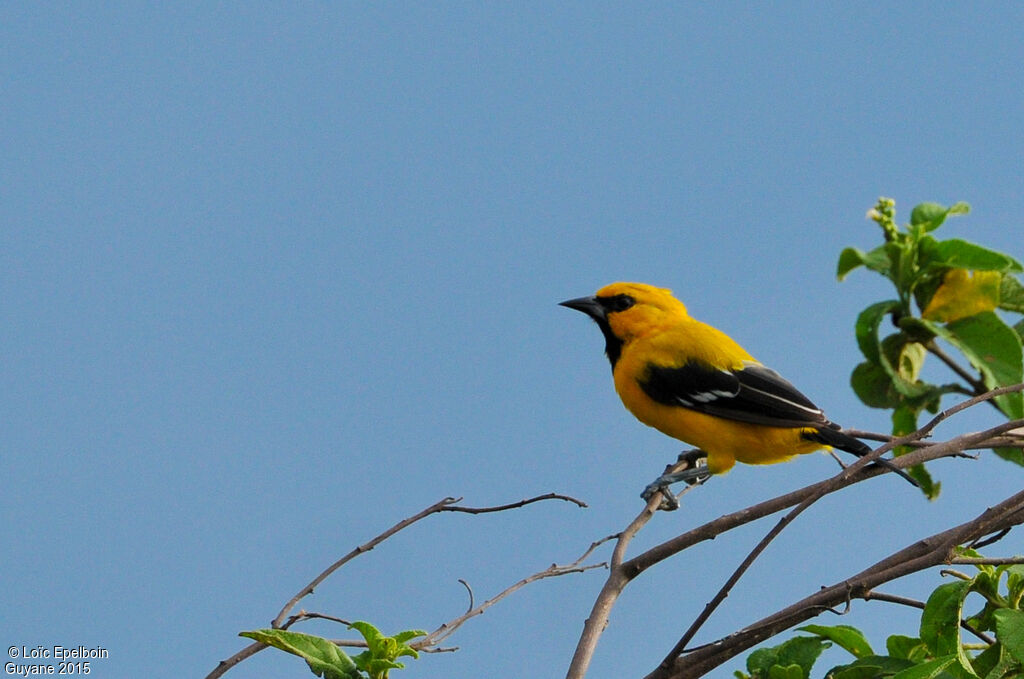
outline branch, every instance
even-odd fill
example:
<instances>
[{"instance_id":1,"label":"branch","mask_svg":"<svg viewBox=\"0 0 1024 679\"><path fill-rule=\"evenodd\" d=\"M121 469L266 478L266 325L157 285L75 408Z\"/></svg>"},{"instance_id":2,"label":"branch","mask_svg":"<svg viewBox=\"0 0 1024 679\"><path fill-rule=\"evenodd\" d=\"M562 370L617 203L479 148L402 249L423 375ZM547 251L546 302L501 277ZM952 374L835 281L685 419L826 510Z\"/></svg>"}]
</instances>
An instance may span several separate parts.
<instances>
[{"instance_id":1,"label":"branch","mask_svg":"<svg viewBox=\"0 0 1024 679\"><path fill-rule=\"evenodd\" d=\"M700 677L746 650L780 632L815 616L825 610L855 598L865 598L865 594L880 585L911 573L947 563L953 559L958 546L992 533L1024 523L1024 492L1020 492L987 510L971 521L918 541L880 561L867 569L836 584L821 590L729 636L695 650L687 655L676 658L669 667L660 666L648 675L646 679L684 679Z\"/></svg>"},{"instance_id":2,"label":"branch","mask_svg":"<svg viewBox=\"0 0 1024 679\"><path fill-rule=\"evenodd\" d=\"M303 598L313 593L316 587L340 567L356 557L373 549L379 544L396 533L428 516L439 512L462 499L460 498L447 497L411 516L406 518L364 544L357 547L331 565L323 571L289 600L271 623L271 628L281 628L286 618L297 603Z\"/></svg>"},{"instance_id":3,"label":"branch","mask_svg":"<svg viewBox=\"0 0 1024 679\"><path fill-rule=\"evenodd\" d=\"M542 501L556 499L566 501L575 504L579 507L584 508L589 507L586 503L573 497L556 493L548 493L543 495L538 496L503 505L488 507L477 508L454 506L444 506L437 510L444 512L459 512L473 514L479 514L504 511L522 507L529 504Z\"/></svg>"},{"instance_id":4,"label":"branch","mask_svg":"<svg viewBox=\"0 0 1024 679\"><path fill-rule=\"evenodd\" d=\"M1024 564L1024 557L1018 556L1013 557L984 557L980 558L962 557L957 557L950 560L948 564L955 565L972 565L976 566L983 565L992 565L996 566L1003 565L1015 565Z\"/></svg>"},{"instance_id":5,"label":"branch","mask_svg":"<svg viewBox=\"0 0 1024 679\"><path fill-rule=\"evenodd\" d=\"M581 679L585 676L601 635L606 627L613 607L624 588L635 575L630 575L630 569L624 565L623 561L627 547L634 537L648 522L662 503L668 490L661 490L650 497L645 507L630 523L625 530L613 537L617 539L612 555L608 577L601 590L584 625L584 630L576 648L567 673L567 679ZM696 458L681 456L677 462L666 467L665 474L687 469L696 463ZM684 494L698 486L688 486L680 495Z\"/></svg>"},{"instance_id":6,"label":"branch","mask_svg":"<svg viewBox=\"0 0 1024 679\"><path fill-rule=\"evenodd\" d=\"M412 645L418 649L425 649L433 647L450 636L469 619L479 615L504 598L530 583L543 579L605 567L605 563L586 565L581 565L598 547L617 536L609 536L593 543L574 561L565 565L553 564L547 568L520 580L478 606L473 605L472 591L466 583L460 580L470 593L470 607L466 612L451 621L443 624L424 638Z\"/></svg>"},{"instance_id":7,"label":"branch","mask_svg":"<svg viewBox=\"0 0 1024 679\"><path fill-rule=\"evenodd\" d=\"M631 539L650 519L661 500L659 493L653 496L644 509L621 535L613 556L609 576L597 598L587 619L567 674L567 679L582 679L586 673L600 637L608 623L612 607L630 581L652 566L701 542L711 540L725 532L802 503L810 498L817 498L845 487L888 472L884 467L868 466L875 457L873 452L871 457L847 467L837 476L718 518L655 546L627 561L620 560ZM967 435L946 442L934 443L890 461L895 465L904 468L932 460L955 455L966 446L989 439L1014 426L1014 423L1006 423L992 429ZM890 437L892 445L902 445L905 438L897 439ZM876 451L879 456L893 446L884 446ZM672 465L665 472L686 468ZM1024 421L1019 421L1016 426L1024 425ZM750 564L740 566L744 569Z\"/></svg>"},{"instance_id":8,"label":"branch","mask_svg":"<svg viewBox=\"0 0 1024 679\"><path fill-rule=\"evenodd\" d=\"M951 370L964 380L972 387L974 395L981 394L985 392L987 388L983 381L960 365L933 340L924 345L926 350L933 354L949 367Z\"/></svg>"},{"instance_id":9,"label":"branch","mask_svg":"<svg viewBox=\"0 0 1024 679\"><path fill-rule=\"evenodd\" d=\"M980 443L967 446L964 450L987 450L995 448L1024 448L1024 432L1016 434L1012 430L1001 436L994 436ZM842 432L855 438L879 442L892 442L896 437L892 435L864 430L849 428L843 428ZM918 440L902 444L909 448L925 448L936 444L935 442ZM1024 420L1016 420L1019 425L1024 426Z\"/></svg>"},{"instance_id":10,"label":"branch","mask_svg":"<svg viewBox=\"0 0 1024 679\"><path fill-rule=\"evenodd\" d=\"M459 512L473 514L478 514L509 510L544 500L557 499L571 502L581 507L588 506L583 502L569 496L550 493L514 503L492 507L472 508L454 505L463 498L447 497L404 519L365 543L357 547L329 566L288 601L271 623L271 627L277 629L287 629L297 621L310 616L296 615L290 616L291 612L300 600L312 593L316 587L342 566L358 556L370 551L382 542L400 531L433 514L444 512ZM216 668L207 675L206 679L217 679L234 666L269 646L257 642L249 645L227 659L220 662Z\"/></svg>"},{"instance_id":11,"label":"branch","mask_svg":"<svg viewBox=\"0 0 1024 679\"><path fill-rule=\"evenodd\" d=\"M713 539L724 532L787 508L799 505L799 509L781 521L740 566L684 637L691 637L753 561L776 535L801 511L824 495L869 478L888 472L886 468L868 465L895 446L908 444L926 436L944 419L967 408L1002 394L1024 389L1023 384L996 390L956 405L937 416L918 431L900 438L889 437L885 444L845 469L835 477L722 517L662 543L627 561L622 560L626 548L632 538L650 519L661 500L659 493L652 497L644 509L621 535L613 555L609 576L592 608L568 670L567 679L581 679L585 676L600 637L610 618L611 609L629 582L650 567L700 542ZM1024 424L1020 422L1007 423L982 432L966 435L941 443L934 443L890 461L901 468L944 457L960 455L965 446L975 445ZM686 468L677 464L666 469L666 473ZM685 638L678 647L685 645Z\"/></svg>"},{"instance_id":12,"label":"branch","mask_svg":"<svg viewBox=\"0 0 1024 679\"><path fill-rule=\"evenodd\" d=\"M884 453L906 441L918 440L926 435L945 419L965 409L1003 394L1024 389L1024 384L994 390L956 405L940 413L918 430L906 436L892 439L851 465L835 477L815 486L802 498L797 506L779 521L747 556L687 630L659 666L659 671L668 671L715 609L723 602L735 584L775 537L798 515L823 496L849 484L852 474L864 468ZM914 459L925 455L929 456L939 453L943 456L960 452L965 445L987 439L1017 426L1018 422L1009 422L979 433L957 437L951 440L900 458L903 464L916 463Z\"/></svg>"},{"instance_id":13,"label":"branch","mask_svg":"<svg viewBox=\"0 0 1024 679\"><path fill-rule=\"evenodd\" d=\"M874 600L902 605L924 610L926 605L924 602L906 597L871 591L866 591L861 598L866 601L872 601ZM960 627L967 631L985 643L992 644L996 642L996 640L983 632L976 630L969 625L966 621L961 619L960 622Z\"/></svg>"}]
</instances>

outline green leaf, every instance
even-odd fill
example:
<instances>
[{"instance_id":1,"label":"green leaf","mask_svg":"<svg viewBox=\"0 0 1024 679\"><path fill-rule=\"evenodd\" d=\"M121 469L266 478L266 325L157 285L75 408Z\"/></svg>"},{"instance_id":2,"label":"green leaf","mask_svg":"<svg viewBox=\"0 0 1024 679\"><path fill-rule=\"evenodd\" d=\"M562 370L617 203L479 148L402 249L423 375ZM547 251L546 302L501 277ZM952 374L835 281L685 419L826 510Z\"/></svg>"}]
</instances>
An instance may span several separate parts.
<instances>
[{"instance_id":1,"label":"green leaf","mask_svg":"<svg viewBox=\"0 0 1024 679\"><path fill-rule=\"evenodd\" d=\"M1008 274L1004 274L1001 279L1000 283L999 302L999 307L1006 310L1022 313L1024 313L1024 286L1013 276Z\"/></svg>"},{"instance_id":2,"label":"green leaf","mask_svg":"<svg viewBox=\"0 0 1024 679\"><path fill-rule=\"evenodd\" d=\"M1024 268L1018 261L1010 256L961 239L950 239L937 242L926 250L922 249L920 265L935 269L958 268L971 270L984 271L1021 272Z\"/></svg>"},{"instance_id":3,"label":"green leaf","mask_svg":"<svg viewBox=\"0 0 1024 679\"><path fill-rule=\"evenodd\" d=\"M805 675L799 665L794 664L789 666L773 665L770 669L768 675L768 679L806 679L807 675Z\"/></svg>"},{"instance_id":4,"label":"green leaf","mask_svg":"<svg viewBox=\"0 0 1024 679\"><path fill-rule=\"evenodd\" d=\"M959 628L964 600L971 588L972 581L958 580L938 586L928 598L921 620L920 633L921 640L926 644L933 656L940 657L958 653L960 649L960 632Z\"/></svg>"},{"instance_id":5,"label":"green leaf","mask_svg":"<svg viewBox=\"0 0 1024 679\"><path fill-rule=\"evenodd\" d=\"M828 671L825 675L828 679L877 679L881 677L888 677L898 672L914 666L912 662L906 659L887 656L869 656L857 660L847 665L835 667Z\"/></svg>"},{"instance_id":6,"label":"green leaf","mask_svg":"<svg viewBox=\"0 0 1024 679\"><path fill-rule=\"evenodd\" d=\"M369 674L372 679L387 678L389 669L404 668L404 664L397 662L397 658L407 656L418 658L418 652L406 643L410 639L426 635L424 630L408 630L400 632L392 637L383 635L376 627L369 623L362 621L355 621L349 627L359 631L368 645L368 650L354 657L353 661L358 668Z\"/></svg>"},{"instance_id":7,"label":"green leaf","mask_svg":"<svg viewBox=\"0 0 1024 679\"><path fill-rule=\"evenodd\" d=\"M365 651L354 658L358 667L369 675L373 679L383 679L387 678L391 669L401 669L405 666L401 663L381 658L374 658L369 651Z\"/></svg>"},{"instance_id":8,"label":"green leaf","mask_svg":"<svg viewBox=\"0 0 1024 679\"><path fill-rule=\"evenodd\" d=\"M854 269L865 264L865 254L857 248L851 247L846 247L840 254L837 266L837 278L841 281Z\"/></svg>"},{"instance_id":9,"label":"green leaf","mask_svg":"<svg viewBox=\"0 0 1024 679\"><path fill-rule=\"evenodd\" d=\"M928 651L926 645L918 638L914 638L901 635L891 635L886 642L886 647L889 654L894 657L917 661L923 660L927 655Z\"/></svg>"},{"instance_id":10,"label":"green leaf","mask_svg":"<svg viewBox=\"0 0 1024 679\"><path fill-rule=\"evenodd\" d=\"M286 630L274 629L263 629L243 632L238 636L247 637L303 658L315 675L324 679L361 679L361 675L352 659L333 643L324 638Z\"/></svg>"},{"instance_id":11,"label":"green leaf","mask_svg":"<svg viewBox=\"0 0 1024 679\"><path fill-rule=\"evenodd\" d=\"M900 402L900 397L893 386L891 376L877 363L866 361L856 366L851 376L851 386L858 397L866 406L885 409L895 408Z\"/></svg>"},{"instance_id":12,"label":"green leaf","mask_svg":"<svg viewBox=\"0 0 1024 679\"><path fill-rule=\"evenodd\" d=\"M1001 447L992 449L997 455L1003 459L1021 466L1024 466L1024 450L1018 448Z\"/></svg>"},{"instance_id":13,"label":"green leaf","mask_svg":"<svg viewBox=\"0 0 1024 679\"><path fill-rule=\"evenodd\" d=\"M920 408L908 403L902 403L893 409L892 418L892 435L901 436L916 431L918 415ZM936 499L941 491L941 482L935 482L923 464L917 464L906 470L920 485L921 490L928 499ZM898 446L893 451L894 456L900 456L912 451L910 446Z\"/></svg>"},{"instance_id":14,"label":"green leaf","mask_svg":"<svg viewBox=\"0 0 1024 679\"><path fill-rule=\"evenodd\" d=\"M963 671L974 677L969 657L962 645L960 634L960 625L964 601L973 586L973 581L956 580L957 581L941 585L933 591L926 603L921 620L920 635L934 657L955 656Z\"/></svg>"},{"instance_id":15,"label":"green leaf","mask_svg":"<svg viewBox=\"0 0 1024 679\"><path fill-rule=\"evenodd\" d=\"M900 303L894 299L873 304L862 311L858 316L855 327L855 332L858 345L864 356L870 361L876 363L881 363L881 350L878 335L879 326L887 314L900 309Z\"/></svg>"},{"instance_id":16,"label":"green leaf","mask_svg":"<svg viewBox=\"0 0 1024 679\"><path fill-rule=\"evenodd\" d=\"M873 655L873 650L861 631L854 627L845 625L828 626L813 624L798 628L798 631L806 631L833 642L849 652L855 657L860 658Z\"/></svg>"},{"instance_id":17,"label":"green leaf","mask_svg":"<svg viewBox=\"0 0 1024 679\"><path fill-rule=\"evenodd\" d=\"M876 665L859 665L857 666L850 666L843 669L834 668L825 675L830 679L877 679L885 675L882 674L882 668Z\"/></svg>"},{"instance_id":18,"label":"green leaf","mask_svg":"<svg viewBox=\"0 0 1024 679\"><path fill-rule=\"evenodd\" d=\"M956 653L919 664L892 675L892 679L934 679L943 674L946 669L956 664L958 659Z\"/></svg>"},{"instance_id":19,"label":"green leaf","mask_svg":"<svg viewBox=\"0 0 1024 679\"><path fill-rule=\"evenodd\" d=\"M891 278L892 274L892 261L890 254L885 245L876 248L866 253L854 247L847 247L841 252L837 267L837 279L842 280L853 270L860 266L864 266Z\"/></svg>"},{"instance_id":20,"label":"green leaf","mask_svg":"<svg viewBox=\"0 0 1024 679\"><path fill-rule=\"evenodd\" d=\"M375 646L379 643L383 636L379 629L367 622L363 621L355 621L349 625L349 629L354 629L360 632L371 651L375 650Z\"/></svg>"},{"instance_id":21,"label":"green leaf","mask_svg":"<svg viewBox=\"0 0 1024 679\"><path fill-rule=\"evenodd\" d=\"M987 679L1000 679L1014 663L1001 644L997 643L991 645L972 659L973 670L978 676Z\"/></svg>"},{"instance_id":22,"label":"green leaf","mask_svg":"<svg viewBox=\"0 0 1024 679\"><path fill-rule=\"evenodd\" d=\"M928 400L936 387L917 379L926 355L925 347L906 333L900 332L888 336L881 341L881 365L891 377L893 386L899 394L914 402L918 402L922 399Z\"/></svg>"},{"instance_id":23,"label":"green leaf","mask_svg":"<svg viewBox=\"0 0 1024 679\"><path fill-rule=\"evenodd\" d=\"M895 409L892 415L892 434L895 436L902 436L917 430L917 416L919 411L907 405L902 405ZM902 447L898 454L904 454L912 449L908 447Z\"/></svg>"},{"instance_id":24,"label":"green leaf","mask_svg":"<svg viewBox=\"0 0 1024 679\"><path fill-rule=\"evenodd\" d=\"M798 665L803 671L803 676L809 676L814 663L823 651L831 645L817 637L805 637L799 636L790 639L777 647L778 655L777 664L787 666Z\"/></svg>"},{"instance_id":25,"label":"green leaf","mask_svg":"<svg viewBox=\"0 0 1024 679\"><path fill-rule=\"evenodd\" d=\"M975 367L982 372L987 387L991 388L1016 384L1024 381L1024 352L1020 336L993 312L984 312L951 323L945 326L948 333L947 339L955 344ZM994 401L1012 420L1024 417L1024 404L1020 393L1003 395Z\"/></svg>"},{"instance_id":26,"label":"green leaf","mask_svg":"<svg viewBox=\"0 0 1024 679\"><path fill-rule=\"evenodd\" d=\"M931 231L939 227L944 221L949 214L950 209L942 205L935 203L921 203L914 207L911 212L910 225L922 227L927 231Z\"/></svg>"},{"instance_id":27,"label":"green leaf","mask_svg":"<svg viewBox=\"0 0 1024 679\"><path fill-rule=\"evenodd\" d=\"M766 677L771 667L777 663L778 655L776 648L760 648L751 653L748 657L746 664L748 672L755 676Z\"/></svg>"},{"instance_id":28,"label":"green leaf","mask_svg":"<svg viewBox=\"0 0 1024 679\"><path fill-rule=\"evenodd\" d=\"M397 633L393 637L398 643L403 644L416 637L424 636L428 633L424 630L414 629L416 630L408 630Z\"/></svg>"},{"instance_id":29,"label":"green leaf","mask_svg":"<svg viewBox=\"0 0 1024 679\"><path fill-rule=\"evenodd\" d=\"M1006 573L1007 577L1007 587L1008 591L1007 598L1011 606L1017 608L1021 608L1022 599L1024 599L1024 565L1016 564L1004 567L1000 567L1001 571Z\"/></svg>"},{"instance_id":30,"label":"green leaf","mask_svg":"<svg viewBox=\"0 0 1024 679\"><path fill-rule=\"evenodd\" d=\"M995 612L997 639L1017 661L1024 663L1024 611L1009 609L1000 609Z\"/></svg>"}]
</instances>

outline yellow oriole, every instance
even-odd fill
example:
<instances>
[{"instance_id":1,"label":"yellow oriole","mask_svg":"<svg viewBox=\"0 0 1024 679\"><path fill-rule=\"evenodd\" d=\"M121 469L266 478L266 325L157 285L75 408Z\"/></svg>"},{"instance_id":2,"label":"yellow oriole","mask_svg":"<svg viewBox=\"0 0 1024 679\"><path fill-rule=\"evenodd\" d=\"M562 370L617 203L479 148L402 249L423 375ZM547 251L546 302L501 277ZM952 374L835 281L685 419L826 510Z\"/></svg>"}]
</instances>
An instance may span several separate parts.
<instances>
[{"instance_id":1,"label":"yellow oriole","mask_svg":"<svg viewBox=\"0 0 1024 679\"><path fill-rule=\"evenodd\" d=\"M616 390L627 409L642 422L670 436L700 448L707 456L707 474L725 474L737 461L749 464L771 464L787 461L800 454L833 447L861 456L872 451L866 444L843 433L811 401L774 370L765 367L725 333L690 317L685 306L666 289L638 283L614 283L599 290L594 296L568 300L560 304L588 314L603 332ZM879 461L917 485L911 477L885 460ZM674 476L673 480L700 476L693 470Z\"/></svg>"}]
</instances>

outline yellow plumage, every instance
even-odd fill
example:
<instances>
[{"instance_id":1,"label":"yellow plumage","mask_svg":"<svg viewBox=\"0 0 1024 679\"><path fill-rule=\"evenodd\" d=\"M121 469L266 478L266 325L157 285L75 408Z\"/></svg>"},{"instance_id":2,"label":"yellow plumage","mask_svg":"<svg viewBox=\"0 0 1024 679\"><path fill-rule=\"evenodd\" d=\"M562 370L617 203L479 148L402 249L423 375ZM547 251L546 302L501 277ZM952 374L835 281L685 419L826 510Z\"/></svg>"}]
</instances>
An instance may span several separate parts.
<instances>
[{"instance_id":1,"label":"yellow plumage","mask_svg":"<svg viewBox=\"0 0 1024 679\"><path fill-rule=\"evenodd\" d=\"M597 322L606 339L606 352L612 365L615 388L626 408L642 422L670 436L697 447L707 453L708 471L714 475L728 471L737 461L749 464L769 464L787 461L798 455L833 446L862 456L871 450L862 443L841 433L810 400L779 375L765 367L725 333L690 317L684 304L674 297L670 290L639 283L615 283L600 289L595 296L570 300L561 304L588 314Z\"/></svg>"}]
</instances>

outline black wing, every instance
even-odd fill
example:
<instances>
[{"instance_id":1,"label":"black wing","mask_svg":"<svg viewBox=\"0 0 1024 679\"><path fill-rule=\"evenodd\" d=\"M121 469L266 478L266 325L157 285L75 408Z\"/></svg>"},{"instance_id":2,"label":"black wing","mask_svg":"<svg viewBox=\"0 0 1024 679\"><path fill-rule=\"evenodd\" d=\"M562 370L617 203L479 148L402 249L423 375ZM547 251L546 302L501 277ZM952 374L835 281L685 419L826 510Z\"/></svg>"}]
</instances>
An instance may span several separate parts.
<instances>
[{"instance_id":1,"label":"black wing","mask_svg":"<svg viewBox=\"0 0 1024 679\"><path fill-rule=\"evenodd\" d=\"M654 400L667 405L683 407L727 419L779 427L832 426L821 410L778 373L759 364L751 363L740 370L721 370L699 361L691 361L680 367L649 366L645 378L640 381L640 385L646 394Z\"/></svg>"}]
</instances>

